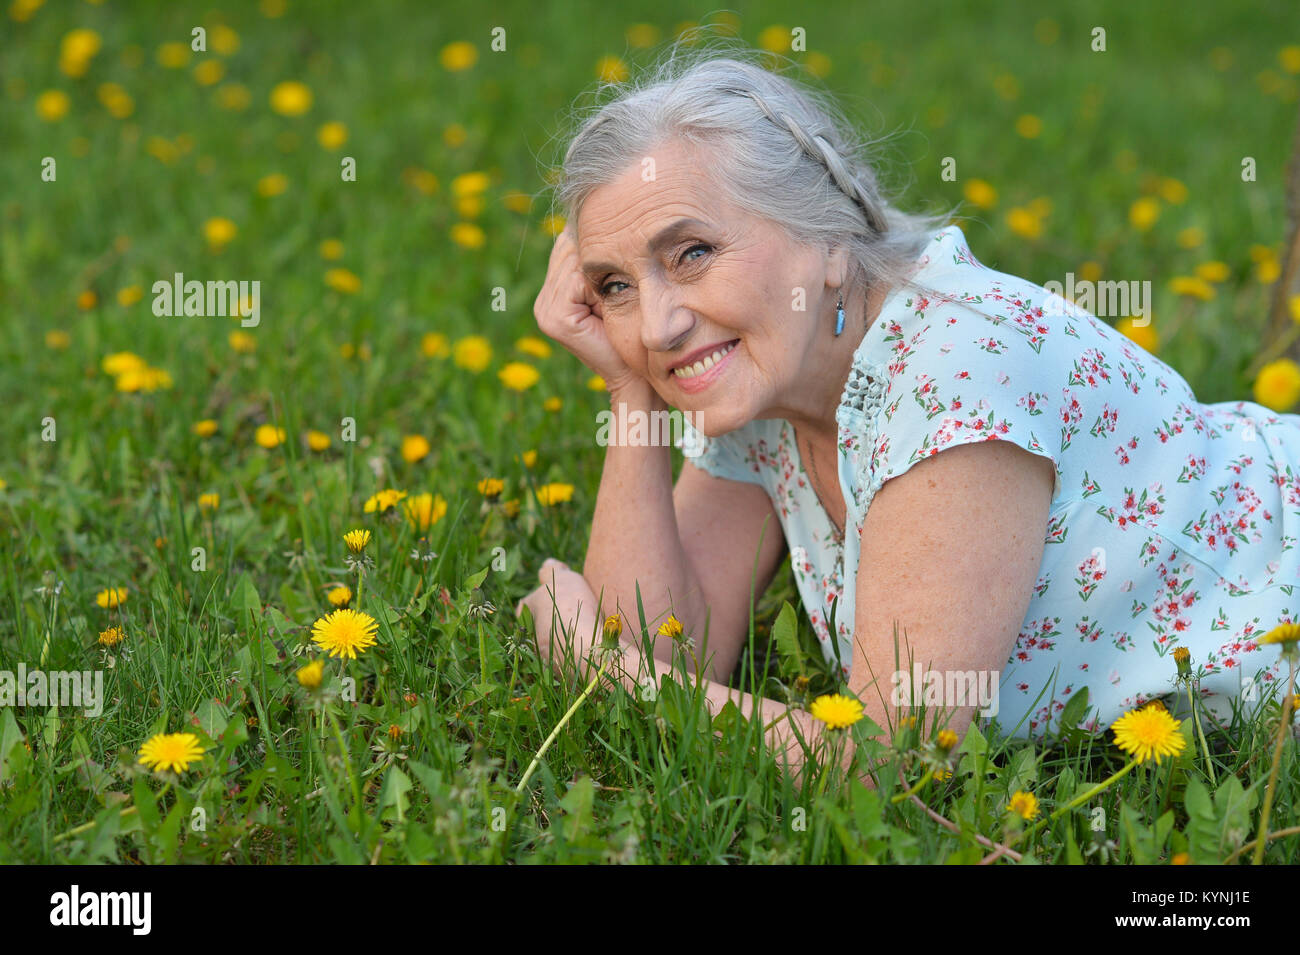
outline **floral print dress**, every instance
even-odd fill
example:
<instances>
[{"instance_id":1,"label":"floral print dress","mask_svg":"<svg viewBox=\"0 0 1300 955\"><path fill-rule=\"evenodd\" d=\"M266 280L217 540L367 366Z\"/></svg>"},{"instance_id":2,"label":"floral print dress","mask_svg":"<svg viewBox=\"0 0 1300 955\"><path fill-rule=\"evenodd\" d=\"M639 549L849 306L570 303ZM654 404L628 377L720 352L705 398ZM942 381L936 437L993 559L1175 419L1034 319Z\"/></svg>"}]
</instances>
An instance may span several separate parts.
<instances>
[{"instance_id":1,"label":"floral print dress","mask_svg":"<svg viewBox=\"0 0 1300 955\"><path fill-rule=\"evenodd\" d=\"M780 517L800 595L827 660L850 678L860 531L871 500L883 483L947 448L983 441L1007 441L1054 462L1056 479L1037 582L1015 645L998 678L999 728L1014 736L1046 735L1072 696L1089 688L1084 727L1098 733L1129 709L1174 690L1174 648L1188 648L1206 706L1220 719L1230 718L1233 701L1264 699L1285 676L1276 647L1261 647L1256 640L1278 623L1295 620L1300 567L1300 418L1247 402L1202 405L1179 374L1093 315L1032 282L987 268L975 259L960 228L951 225L933 234L909 282L890 296L858 347L837 413L839 478L847 510L848 539L841 539L811 487L787 420L760 419L712 440L695 433L694 464L714 476L763 485Z\"/></svg>"}]
</instances>

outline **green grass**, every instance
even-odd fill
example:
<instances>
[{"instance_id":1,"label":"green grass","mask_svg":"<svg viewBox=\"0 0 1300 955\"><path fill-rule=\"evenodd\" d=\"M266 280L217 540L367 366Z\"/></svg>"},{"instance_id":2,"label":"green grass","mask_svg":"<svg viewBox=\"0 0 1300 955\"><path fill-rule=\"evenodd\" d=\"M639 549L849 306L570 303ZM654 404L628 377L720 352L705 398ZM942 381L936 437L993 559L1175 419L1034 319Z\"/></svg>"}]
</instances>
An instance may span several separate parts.
<instances>
[{"instance_id":1,"label":"green grass","mask_svg":"<svg viewBox=\"0 0 1300 955\"><path fill-rule=\"evenodd\" d=\"M537 360L520 353L552 241L544 226L546 164L556 159L564 107L588 86L605 54L643 63L650 51L628 51L623 31L648 21L667 34L702 11L683 3L538 7L499 4L489 16L443 15L426 6L291 2L286 16L268 19L252 3L223 3L220 16L239 34L231 56L194 55L184 70L159 65L155 51L214 23L205 5L50 3L0 37L0 668L103 669L108 700L96 719L61 709L0 707L0 861L975 861L1009 840L1005 802L1017 790L1035 792L1045 812L1109 776L1124 764L1118 750L1076 737L1034 743L970 734L953 760L950 782L927 784L918 795L961 832L941 826L915 801L893 801L925 773L925 747L904 731L875 754L887 759L877 790L851 785L833 773L798 785L781 775L754 728L725 717L710 733L701 701L673 681L652 701L605 686L582 703L518 799L514 789L544 740L584 688L545 672L510 613L546 556L581 561L602 450L590 438L602 397L585 386L589 372L558 348ZM1042 283L1096 261L1107 279L1152 280L1161 353L1208 401L1245 397L1271 288L1254 279L1250 246L1279 247L1285 226L1282 177L1296 111L1298 79L1280 67L1282 0L1189 17L1181 6L1105 3L1101 12L1050 13L1058 38L1040 43L1041 3L997 4L992 12L918 16L909 5L804 11L758 2L739 11L746 40L772 25L804 26L809 46L830 59L827 83L869 131L892 133L883 173L919 209L958 202L970 177L999 191L995 209L975 213L966 234L989 265ZM1186 850L1197 863L1223 859L1254 834L1278 713L1261 702L1212 735L1215 783L1192 748L1173 764L1141 769L1015 848L1036 862L1164 861ZM381 621L378 647L327 675L355 679L355 702L314 703L293 676L312 655L310 625L328 610L325 585L354 579L340 535L371 527L363 607ZM154 317L151 283L183 271L187 278L260 280L261 318L252 354L233 351L229 318ZM779 698L793 671L769 646L783 600L797 600L787 569L755 612L753 647L732 682ZM154 732L195 732L210 753L171 784L135 764L135 753ZM448 502L422 544L407 524L363 512L381 487L439 494ZM456 246L448 232L458 220L451 181L474 170L491 177L477 221L487 236L480 250ZM175 381L154 394L120 393L100 367L105 354L131 350ZM494 354L481 375L420 352L422 335L490 339ZM1163 176L1188 187L1146 233L1128 226L1128 208ZM1232 268L1211 302L1178 298L1167 287L1201 262L1220 259ZM103 38L84 78L65 77L57 63L60 37L90 27ZM1271 829L1295 824L1297 761L1288 743ZM296 79L314 94L305 116L281 117L267 108L271 88ZM1005 212L1045 196L1052 202L1040 239L1016 237ZM495 375L507 360L529 360L542 381L522 395L504 389ZM480 60L470 71L449 74L437 62L447 42L475 42ZM61 121L42 122L35 98L47 88L67 92L72 108ZM478 625L466 616L471 575L500 610ZM204 242L203 222L231 218L239 234L218 254ZM539 508L530 489L550 481L573 483L573 501ZM96 88L118 82L134 99L131 115L114 118ZM347 123L349 142L338 152L316 144L316 127ZM521 505L516 518L474 489L483 476ZM403 434L428 436L434 449L409 464L398 453ZM248 89L250 104L233 112L213 103L224 83ZM323 281L332 266L361 277L361 291L346 296ZM225 63L225 78L201 87L191 67L209 57ZM256 446L257 425L284 426L290 440L271 450ZM117 611L96 607L95 593L125 585L130 597ZM120 623L128 639L111 652L98 647L98 633ZM1042 135L1026 140L1013 132L1025 112L1042 118ZM1267 861L1290 861L1298 838L1269 843ZM331 448L309 451L300 436L309 427L330 434ZM503 204L509 191L539 195L528 212ZM257 183L282 172L288 191L260 196ZM1185 250L1178 232L1203 227L1205 243ZM507 53L488 51L489 30L504 26ZM357 182L341 182L338 159L355 156ZM1105 26L1109 49L1088 50L1089 30ZM1242 183L1242 156L1258 160L1258 182ZM339 262L318 254L322 240L341 239ZM410 183L416 169L438 180L430 194ZM959 180L940 179L943 156L956 157ZM57 600L36 592L48 576L62 583ZM216 491L215 515L200 513L198 495ZM1016 78L1019 96L1005 99L994 81ZM55 182L42 182L41 158L58 161ZM211 417L219 432L201 439L192 424ZM143 298L118 305L117 291L139 285ZM340 440L343 418L355 418L357 441ZM206 571L192 571L193 548L205 548ZM1211 67L1211 50L1231 53L1224 70ZM464 143L449 146L444 130L464 127ZM46 335L67 332L67 348L48 347ZM504 311L493 309L493 289L504 289Z\"/></svg>"}]
</instances>

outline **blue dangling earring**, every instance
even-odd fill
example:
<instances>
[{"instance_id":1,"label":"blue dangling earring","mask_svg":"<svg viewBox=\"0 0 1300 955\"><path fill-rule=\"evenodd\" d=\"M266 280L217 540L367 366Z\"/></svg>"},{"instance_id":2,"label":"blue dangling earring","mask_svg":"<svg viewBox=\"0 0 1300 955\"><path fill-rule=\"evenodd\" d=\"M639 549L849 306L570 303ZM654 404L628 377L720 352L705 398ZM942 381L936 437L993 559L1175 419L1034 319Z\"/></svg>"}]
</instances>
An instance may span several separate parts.
<instances>
[{"instance_id":1,"label":"blue dangling earring","mask_svg":"<svg viewBox=\"0 0 1300 955\"><path fill-rule=\"evenodd\" d=\"M837 306L836 323L834 333L836 337L840 336L843 331L845 320L845 314L842 299L842 292L838 298Z\"/></svg>"}]
</instances>

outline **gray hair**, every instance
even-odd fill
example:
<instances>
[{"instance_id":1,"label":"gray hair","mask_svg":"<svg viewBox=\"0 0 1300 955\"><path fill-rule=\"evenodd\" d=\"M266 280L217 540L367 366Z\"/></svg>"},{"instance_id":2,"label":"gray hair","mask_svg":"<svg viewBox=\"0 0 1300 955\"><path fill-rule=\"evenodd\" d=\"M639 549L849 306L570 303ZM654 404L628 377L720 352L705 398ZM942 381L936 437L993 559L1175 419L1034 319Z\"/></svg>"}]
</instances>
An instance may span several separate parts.
<instances>
[{"instance_id":1,"label":"gray hair","mask_svg":"<svg viewBox=\"0 0 1300 955\"><path fill-rule=\"evenodd\" d=\"M777 60L771 54L746 48L719 52L720 39L692 50L695 40L687 34L671 45L658 64L630 83L602 83L596 93L614 92L614 99L572 112L579 126L569 139L554 193L567 219L573 221L591 192L622 177L630 166L664 143L674 141L710 150L710 167L702 171L728 202L781 228L796 244L812 247L844 246L852 262L844 293L847 299L856 271L864 286L882 285L887 291L910 283L905 280L933 233L949 222L952 214L920 215L900 211L883 193L867 154L876 143L859 140L831 94L803 86L763 65Z\"/></svg>"}]
</instances>

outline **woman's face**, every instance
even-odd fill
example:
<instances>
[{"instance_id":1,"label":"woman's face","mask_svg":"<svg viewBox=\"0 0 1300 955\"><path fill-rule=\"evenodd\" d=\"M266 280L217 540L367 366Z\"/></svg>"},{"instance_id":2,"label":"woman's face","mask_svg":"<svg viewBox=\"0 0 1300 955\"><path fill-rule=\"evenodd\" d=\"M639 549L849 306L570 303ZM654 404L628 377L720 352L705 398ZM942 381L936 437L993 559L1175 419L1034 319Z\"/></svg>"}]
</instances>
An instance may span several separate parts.
<instances>
[{"instance_id":1,"label":"woman's face","mask_svg":"<svg viewBox=\"0 0 1300 955\"><path fill-rule=\"evenodd\" d=\"M666 402L693 415L697 428L710 437L733 430L758 417L772 417L818 373L811 360L818 334L829 335L818 316L826 314L830 270L840 260L789 242L776 227L726 204L710 186L708 158L674 142L652 153L653 165L636 163L622 178L592 192L579 211L577 232L581 267L597 299L596 309L614 348L632 369L646 378Z\"/></svg>"}]
</instances>

